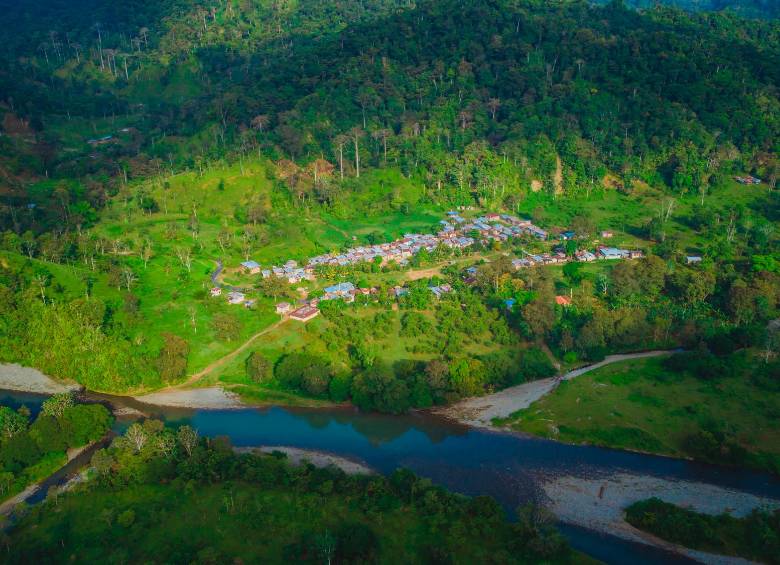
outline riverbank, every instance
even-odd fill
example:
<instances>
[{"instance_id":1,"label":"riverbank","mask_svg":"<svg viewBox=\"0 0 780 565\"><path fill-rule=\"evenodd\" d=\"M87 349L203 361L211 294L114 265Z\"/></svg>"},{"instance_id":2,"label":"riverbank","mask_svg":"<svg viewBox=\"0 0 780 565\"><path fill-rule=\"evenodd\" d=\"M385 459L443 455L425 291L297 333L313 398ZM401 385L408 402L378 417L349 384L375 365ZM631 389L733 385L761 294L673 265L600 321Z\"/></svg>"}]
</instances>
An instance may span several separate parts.
<instances>
[{"instance_id":1,"label":"riverbank","mask_svg":"<svg viewBox=\"0 0 780 565\"><path fill-rule=\"evenodd\" d=\"M65 463L48 476L34 483L29 485L22 491L0 503L0 516L6 516L12 513L16 506L26 501L36 494L43 484L45 484L50 478L63 470L69 464L81 455L98 443L103 440L102 439L80 447L67 450Z\"/></svg>"},{"instance_id":2,"label":"riverbank","mask_svg":"<svg viewBox=\"0 0 780 565\"><path fill-rule=\"evenodd\" d=\"M363 463L344 457L318 450L305 449L287 446L255 446L251 447L234 447L235 453L257 453L270 454L276 452L284 453L291 464L297 466L307 462L319 468L336 467L348 474L373 474L376 472Z\"/></svg>"},{"instance_id":3,"label":"riverbank","mask_svg":"<svg viewBox=\"0 0 780 565\"><path fill-rule=\"evenodd\" d=\"M619 473L602 478L586 478L567 476L551 478L540 477L539 482L549 509L563 522L673 552L704 563L720 565L751 562L740 558L716 555L683 547L663 540L631 526L624 519L624 509L637 501L652 497L700 512L714 515L726 512L738 517L747 515L755 508L780 509L780 500L755 495L699 482L681 481L624 473Z\"/></svg>"},{"instance_id":4,"label":"riverbank","mask_svg":"<svg viewBox=\"0 0 780 565\"><path fill-rule=\"evenodd\" d=\"M743 354L739 373L722 375L712 380L704 380L688 373L670 371L664 358L645 358L603 366L576 380L562 383L555 391L508 418L492 422L510 430L571 444L587 444L702 461L742 468L752 468L778 474L780 470L780 431L774 424L780 405L780 397L749 377L752 369L759 370L760 361Z\"/></svg>"},{"instance_id":5,"label":"riverbank","mask_svg":"<svg viewBox=\"0 0 780 565\"><path fill-rule=\"evenodd\" d=\"M567 381L610 364L630 360L640 359L670 355L677 350L656 350L651 351L627 354L610 355L600 362L575 369L561 376L533 381L505 389L485 396L469 398L449 406L433 409L432 413L455 420L467 425L475 427L493 429L501 426L496 426L493 421L497 419L506 418L519 411L526 409L532 404L556 389L561 382Z\"/></svg>"},{"instance_id":6,"label":"riverbank","mask_svg":"<svg viewBox=\"0 0 780 565\"><path fill-rule=\"evenodd\" d=\"M196 409L236 409L249 407L241 401L237 394L215 386L195 389L173 389L132 397L136 401L146 404L166 407Z\"/></svg>"},{"instance_id":7,"label":"riverbank","mask_svg":"<svg viewBox=\"0 0 780 565\"><path fill-rule=\"evenodd\" d=\"M0 389L10 390L38 394L55 394L65 392L82 390L81 386L75 383L64 383L56 381L36 369L22 366L14 363L8 364L0 364Z\"/></svg>"}]
</instances>

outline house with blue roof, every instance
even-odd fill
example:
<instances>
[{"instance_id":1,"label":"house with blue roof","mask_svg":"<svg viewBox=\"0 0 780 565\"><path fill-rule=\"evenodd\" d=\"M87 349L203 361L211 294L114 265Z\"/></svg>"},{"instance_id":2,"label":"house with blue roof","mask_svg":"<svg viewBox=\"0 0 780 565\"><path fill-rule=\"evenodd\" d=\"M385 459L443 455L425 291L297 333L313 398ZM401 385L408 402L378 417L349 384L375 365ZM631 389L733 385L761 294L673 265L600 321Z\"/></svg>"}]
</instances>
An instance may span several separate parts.
<instances>
[{"instance_id":1,"label":"house with blue roof","mask_svg":"<svg viewBox=\"0 0 780 565\"><path fill-rule=\"evenodd\" d=\"M241 262L241 266L244 271L249 274L257 274L261 272L260 264L252 260Z\"/></svg>"}]
</instances>

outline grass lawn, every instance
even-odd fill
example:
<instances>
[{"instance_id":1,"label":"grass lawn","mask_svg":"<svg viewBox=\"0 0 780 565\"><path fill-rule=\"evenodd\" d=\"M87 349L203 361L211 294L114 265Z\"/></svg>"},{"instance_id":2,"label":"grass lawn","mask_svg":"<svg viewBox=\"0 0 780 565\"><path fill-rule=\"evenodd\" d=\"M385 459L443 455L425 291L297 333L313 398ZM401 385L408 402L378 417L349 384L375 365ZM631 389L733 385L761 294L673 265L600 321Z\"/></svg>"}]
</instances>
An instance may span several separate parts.
<instances>
[{"instance_id":1,"label":"grass lawn","mask_svg":"<svg viewBox=\"0 0 780 565\"><path fill-rule=\"evenodd\" d=\"M594 191L590 197L583 196L553 199L548 193L529 193L517 211L522 215L530 217L535 213L540 214L543 227L555 233L556 229L565 229L575 215L586 214L591 218L598 230L614 230L615 236L608 245L645 247L648 243L637 235L638 231L660 212L662 206L667 205L672 196L640 183L631 194L625 195L613 189ZM704 206L713 209L726 219L736 206L759 206L770 193L769 185L747 186L741 185L732 179L727 179L723 184L712 189L704 198ZM684 249L690 252L702 250L710 242L708 233L698 234L679 219L689 216L693 207L701 203L701 197L695 193L675 196L669 231L678 237Z\"/></svg>"},{"instance_id":2,"label":"grass lawn","mask_svg":"<svg viewBox=\"0 0 780 565\"><path fill-rule=\"evenodd\" d=\"M498 423L519 431L572 443L584 443L677 456L687 456L685 440L691 434L713 425L726 429L750 454L780 462L780 429L772 424L780 417L780 397L754 387L751 383L735 378L722 378L713 382L704 382L691 377L669 372L663 368L661 357L612 364L561 384L554 392L521 411Z\"/></svg>"}]
</instances>

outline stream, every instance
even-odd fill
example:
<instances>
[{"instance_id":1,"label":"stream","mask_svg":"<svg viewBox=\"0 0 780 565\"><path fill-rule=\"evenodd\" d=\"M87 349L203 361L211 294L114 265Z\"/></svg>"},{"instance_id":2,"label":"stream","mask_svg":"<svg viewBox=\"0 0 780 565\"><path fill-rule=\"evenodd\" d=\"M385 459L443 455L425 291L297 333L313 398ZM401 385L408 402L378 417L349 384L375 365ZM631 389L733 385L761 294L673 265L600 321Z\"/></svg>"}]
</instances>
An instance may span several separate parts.
<instances>
[{"instance_id":1,"label":"stream","mask_svg":"<svg viewBox=\"0 0 780 565\"><path fill-rule=\"evenodd\" d=\"M559 477L606 478L622 473L711 484L780 500L780 478L769 474L721 467L681 460L590 446L575 446L542 439L469 427L426 413L413 413L401 416L362 413L352 408L303 409L274 407L221 410L174 409L142 404L131 399L88 394L86 399L135 408L174 425L190 424L203 436L228 436L235 446L287 446L324 451L361 461L381 473L389 473L399 467L405 467L454 491L469 495L491 495L510 511L525 503L543 499L540 482ZM561 524L560 529L575 548L607 563L657 564L662 563L691 563L689 559L654 548L583 528ZM0 390L0 403L13 406L25 403L35 414L44 396ZM131 421L119 417L114 430L121 433Z\"/></svg>"}]
</instances>

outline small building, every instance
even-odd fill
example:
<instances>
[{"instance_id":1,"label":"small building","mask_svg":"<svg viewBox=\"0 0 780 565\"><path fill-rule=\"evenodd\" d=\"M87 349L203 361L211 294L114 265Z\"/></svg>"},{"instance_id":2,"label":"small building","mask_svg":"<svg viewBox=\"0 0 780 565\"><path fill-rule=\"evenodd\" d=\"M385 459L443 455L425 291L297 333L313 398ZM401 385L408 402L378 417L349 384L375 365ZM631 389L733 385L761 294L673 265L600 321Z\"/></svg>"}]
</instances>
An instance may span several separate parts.
<instances>
[{"instance_id":1,"label":"small building","mask_svg":"<svg viewBox=\"0 0 780 565\"><path fill-rule=\"evenodd\" d=\"M568 307L572 305L572 299L569 297L561 295L556 295L555 300L556 304L564 307Z\"/></svg>"},{"instance_id":2,"label":"small building","mask_svg":"<svg viewBox=\"0 0 780 565\"><path fill-rule=\"evenodd\" d=\"M212 287L210 290L210 294L212 297L216 297L221 295L222 293L222 288L220 287Z\"/></svg>"},{"instance_id":3,"label":"small building","mask_svg":"<svg viewBox=\"0 0 780 565\"><path fill-rule=\"evenodd\" d=\"M702 262L702 257L700 256L686 256L686 263L689 264L697 264Z\"/></svg>"},{"instance_id":4,"label":"small building","mask_svg":"<svg viewBox=\"0 0 780 565\"><path fill-rule=\"evenodd\" d=\"M560 234L560 239L564 241L573 240L576 236L575 232L571 231L565 231Z\"/></svg>"},{"instance_id":5,"label":"small building","mask_svg":"<svg viewBox=\"0 0 780 565\"><path fill-rule=\"evenodd\" d=\"M608 239L613 237L614 235L615 234L611 231L607 230L604 230L600 232L600 237L604 239Z\"/></svg>"},{"instance_id":6,"label":"small building","mask_svg":"<svg viewBox=\"0 0 780 565\"><path fill-rule=\"evenodd\" d=\"M600 247L598 250L598 256L603 259L610 260L616 260L625 258L627 256L627 252L621 249L610 247Z\"/></svg>"},{"instance_id":7,"label":"small building","mask_svg":"<svg viewBox=\"0 0 780 565\"><path fill-rule=\"evenodd\" d=\"M261 272L260 265L254 261L250 260L241 263L241 266L245 273L252 274L257 274Z\"/></svg>"},{"instance_id":8,"label":"small building","mask_svg":"<svg viewBox=\"0 0 780 565\"><path fill-rule=\"evenodd\" d=\"M345 282L334 285L325 288L323 299L329 300L338 299L343 299L350 302L354 297L355 286L349 282Z\"/></svg>"},{"instance_id":9,"label":"small building","mask_svg":"<svg viewBox=\"0 0 780 565\"><path fill-rule=\"evenodd\" d=\"M244 302L246 298L242 292L235 291L228 293L228 304L240 304Z\"/></svg>"},{"instance_id":10,"label":"small building","mask_svg":"<svg viewBox=\"0 0 780 565\"><path fill-rule=\"evenodd\" d=\"M596 260L596 255L590 252L585 250L575 252L575 260L583 262L590 262Z\"/></svg>"},{"instance_id":11,"label":"small building","mask_svg":"<svg viewBox=\"0 0 780 565\"><path fill-rule=\"evenodd\" d=\"M301 322L307 322L319 315L319 309L313 306L309 305L305 305L291 312L289 315L290 318Z\"/></svg>"},{"instance_id":12,"label":"small building","mask_svg":"<svg viewBox=\"0 0 780 565\"><path fill-rule=\"evenodd\" d=\"M289 313L292 309L292 305L290 303L286 302L281 302L276 305L276 313L282 315Z\"/></svg>"},{"instance_id":13,"label":"small building","mask_svg":"<svg viewBox=\"0 0 780 565\"><path fill-rule=\"evenodd\" d=\"M407 288L397 286L392 289L392 292L396 298L399 298L408 295L409 292Z\"/></svg>"},{"instance_id":14,"label":"small building","mask_svg":"<svg viewBox=\"0 0 780 565\"><path fill-rule=\"evenodd\" d=\"M438 300L445 294L452 292L452 287L448 284L444 284L442 285L429 287L429 289L434 295Z\"/></svg>"},{"instance_id":15,"label":"small building","mask_svg":"<svg viewBox=\"0 0 780 565\"><path fill-rule=\"evenodd\" d=\"M113 135L108 135L98 138L90 139L86 142L93 146L101 145L109 143L113 140Z\"/></svg>"},{"instance_id":16,"label":"small building","mask_svg":"<svg viewBox=\"0 0 780 565\"><path fill-rule=\"evenodd\" d=\"M504 301L505 307L507 311L512 311L516 302L517 301L513 298L509 298Z\"/></svg>"},{"instance_id":17,"label":"small building","mask_svg":"<svg viewBox=\"0 0 780 565\"><path fill-rule=\"evenodd\" d=\"M757 178L750 175L745 176L738 176L734 177L737 182L741 184L748 185L756 185L761 184L761 180Z\"/></svg>"},{"instance_id":18,"label":"small building","mask_svg":"<svg viewBox=\"0 0 780 565\"><path fill-rule=\"evenodd\" d=\"M255 305L256 301L257 300L252 299L248 299L243 303L244 307L248 309L252 308Z\"/></svg>"}]
</instances>

